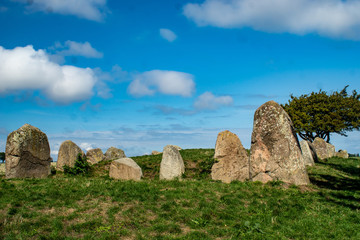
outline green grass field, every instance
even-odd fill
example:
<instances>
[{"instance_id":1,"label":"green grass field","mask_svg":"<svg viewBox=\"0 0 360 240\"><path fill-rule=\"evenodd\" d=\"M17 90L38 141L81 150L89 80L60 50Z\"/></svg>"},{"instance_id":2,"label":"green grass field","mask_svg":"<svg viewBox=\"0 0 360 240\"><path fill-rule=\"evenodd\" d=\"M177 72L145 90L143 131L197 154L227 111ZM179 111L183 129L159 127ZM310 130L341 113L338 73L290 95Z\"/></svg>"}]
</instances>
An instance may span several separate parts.
<instances>
[{"instance_id":1,"label":"green grass field","mask_svg":"<svg viewBox=\"0 0 360 240\"><path fill-rule=\"evenodd\" d=\"M142 156L133 158L143 169L145 179L139 182L111 180L106 174L110 162L103 162L94 167L90 175L71 177L60 174L53 175L46 179L6 179L2 176L0 183L0 239L360 239L360 159L353 158L349 159L332 158L308 169L312 184L305 187L298 187L277 182L264 184L256 182L235 182L228 184L210 180L209 175L212 163L213 149L192 149L181 151L187 170L182 181L158 181L158 174L161 156Z\"/></svg>"}]
</instances>

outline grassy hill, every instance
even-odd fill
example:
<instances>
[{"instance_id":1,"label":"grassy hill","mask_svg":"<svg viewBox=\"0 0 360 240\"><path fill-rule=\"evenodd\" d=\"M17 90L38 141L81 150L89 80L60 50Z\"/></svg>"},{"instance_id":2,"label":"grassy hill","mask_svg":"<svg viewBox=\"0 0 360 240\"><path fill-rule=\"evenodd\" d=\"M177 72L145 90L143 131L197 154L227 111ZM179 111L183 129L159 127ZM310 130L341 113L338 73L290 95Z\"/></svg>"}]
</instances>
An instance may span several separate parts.
<instances>
[{"instance_id":1,"label":"grassy hill","mask_svg":"<svg viewBox=\"0 0 360 240\"><path fill-rule=\"evenodd\" d=\"M74 177L56 174L46 179L0 179L0 239L7 239L360 239L360 160L355 158L348 159L332 158L308 169L312 185L304 187L298 187L281 183L277 181L264 184L256 182L235 182L228 184L210 180L209 175L212 163L213 149L190 149L181 151L187 170L183 181L158 181L158 174L161 156L142 156L132 158L142 167L145 179L139 182L111 180L107 174L110 162L106 161L95 166L89 176L78 176Z\"/></svg>"}]
</instances>

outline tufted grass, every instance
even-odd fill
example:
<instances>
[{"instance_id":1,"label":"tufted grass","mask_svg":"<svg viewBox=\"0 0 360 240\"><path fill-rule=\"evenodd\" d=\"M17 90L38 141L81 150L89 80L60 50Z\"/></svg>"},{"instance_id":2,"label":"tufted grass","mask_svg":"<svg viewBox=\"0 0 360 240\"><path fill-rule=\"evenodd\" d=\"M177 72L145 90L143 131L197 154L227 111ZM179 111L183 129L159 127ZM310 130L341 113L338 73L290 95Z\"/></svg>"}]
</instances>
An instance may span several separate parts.
<instances>
[{"instance_id":1,"label":"tufted grass","mask_svg":"<svg viewBox=\"0 0 360 240\"><path fill-rule=\"evenodd\" d=\"M312 185L304 187L298 187L282 183L278 181L265 184L257 182L234 182L227 184L209 180L208 165L214 150L205 149L197 150L192 149L180 151L188 166L197 166L204 161L202 170L191 169L183 181L157 181L157 174L151 167L156 168L160 165L161 156L143 156L134 158L142 167L149 166L144 180L139 182L112 180L101 169L106 167L110 163L101 163L94 171L93 175L88 177L80 176L71 177L60 174L44 179L0 179L0 239L216 239L360 239L360 160L354 158L348 159L332 158L308 169Z\"/></svg>"}]
</instances>

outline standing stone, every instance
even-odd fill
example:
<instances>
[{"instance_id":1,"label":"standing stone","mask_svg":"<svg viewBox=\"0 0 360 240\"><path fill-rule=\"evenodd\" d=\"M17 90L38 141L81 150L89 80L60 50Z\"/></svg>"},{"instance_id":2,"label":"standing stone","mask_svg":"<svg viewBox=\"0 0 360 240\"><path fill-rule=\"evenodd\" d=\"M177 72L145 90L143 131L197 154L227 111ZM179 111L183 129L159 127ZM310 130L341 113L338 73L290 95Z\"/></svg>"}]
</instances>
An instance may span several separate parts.
<instances>
[{"instance_id":1,"label":"standing stone","mask_svg":"<svg viewBox=\"0 0 360 240\"><path fill-rule=\"evenodd\" d=\"M6 178L23 178L27 177L40 178L47 177L50 173L50 166L51 160L49 143L46 134L39 130L39 129L28 124L26 124L17 130L9 134L7 138L5 155L6 157L5 166Z\"/></svg>"},{"instance_id":2,"label":"standing stone","mask_svg":"<svg viewBox=\"0 0 360 240\"><path fill-rule=\"evenodd\" d=\"M162 153L155 150L154 151L153 150L151 154L153 155L157 155L162 154Z\"/></svg>"},{"instance_id":3,"label":"standing stone","mask_svg":"<svg viewBox=\"0 0 360 240\"><path fill-rule=\"evenodd\" d=\"M162 159L160 166L160 179L170 180L176 178L181 178L183 173L185 172L185 168L183 160L180 154L178 149L174 146L172 145L168 145L164 147Z\"/></svg>"},{"instance_id":4,"label":"standing stone","mask_svg":"<svg viewBox=\"0 0 360 240\"><path fill-rule=\"evenodd\" d=\"M328 156L330 157L334 157L336 153L335 148L335 146L329 143L326 143L327 145Z\"/></svg>"},{"instance_id":5,"label":"standing stone","mask_svg":"<svg viewBox=\"0 0 360 240\"><path fill-rule=\"evenodd\" d=\"M335 155L335 147L329 143L327 143L324 139L317 137L312 143L314 147L318 157L321 159L324 159L332 157Z\"/></svg>"},{"instance_id":6,"label":"standing stone","mask_svg":"<svg viewBox=\"0 0 360 240\"><path fill-rule=\"evenodd\" d=\"M255 113L254 118L254 124L251 142L250 173L250 178L254 181L268 182L274 180L280 180L291 184L302 185L309 184L309 180L302 157L298 140L294 130L292 122L290 118L280 105L273 101L269 101L258 108Z\"/></svg>"},{"instance_id":7,"label":"standing stone","mask_svg":"<svg viewBox=\"0 0 360 240\"><path fill-rule=\"evenodd\" d=\"M313 146L312 146L311 142L304 140L303 139L300 143L300 145L304 162L306 166L313 166L317 160L317 156Z\"/></svg>"},{"instance_id":8,"label":"standing stone","mask_svg":"<svg viewBox=\"0 0 360 240\"><path fill-rule=\"evenodd\" d=\"M74 167L75 163L76 159L77 161L78 154L81 154L83 158L85 155L83 151L76 144L70 140L65 140L60 146L58 154L58 158L56 166L56 170L63 171L63 168L65 165L70 167Z\"/></svg>"},{"instance_id":9,"label":"standing stone","mask_svg":"<svg viewBox=\"0 0 360 240\"><path fill-rule=\"evenodd\" d=\"M244 181L249 179L249 156L237 135L227 130L219 133L218 135L215 148L215 153L214 157L218 162L213 165L211 172L211 176L213 180L221 180L222 182L229 183L235 180Z\"/></svg>"},{"instance_id":10,"label":"standing stone","mask_svg":"<svg viewBox=\"0 0 360 240\"><path fill-rule=\"evenodd\" d=\"M115 160L111 162L109 174L110 177L116 179L129 180L133 180L137 181L140 180L143 175L141 169L138 165L133 159L129 158L120 158L122 159Z\"/></svg>"},{"instance_id":11,"label":"standing stone","mask_svg":"<svg viewBox=\"0 0 360 240\"><path fill-rule=\"evenodd\" d=\"M123 150L113 147L108 148L105 154L105 160L111 160L115 159L126 158L126 156Z\"/></svg>"},{"instance_id":12,"label":"standing stone","mask_svg":"<svg viewBox=\"0 0 360 240\"><path fill-rule=\"evenodd\" d=\"M91 150L87 151L86 156L87 161L92 165L97 163L103 160L104 160L105 157L101 149L99 148L95 148L97 149L89 149Z\"/></svg>"},{"instance_id":13,"label":"standing stone","mask_svg":"<svg viewBox=\"0 0 360 240\"><path fill-rule=\"evenodd\" d=\"M341 158L347 158L345 159L349 158L349 154L348 154L347 150L340 150L334 154L336 155L334 156Z\"/></svg>"}]
</instances>

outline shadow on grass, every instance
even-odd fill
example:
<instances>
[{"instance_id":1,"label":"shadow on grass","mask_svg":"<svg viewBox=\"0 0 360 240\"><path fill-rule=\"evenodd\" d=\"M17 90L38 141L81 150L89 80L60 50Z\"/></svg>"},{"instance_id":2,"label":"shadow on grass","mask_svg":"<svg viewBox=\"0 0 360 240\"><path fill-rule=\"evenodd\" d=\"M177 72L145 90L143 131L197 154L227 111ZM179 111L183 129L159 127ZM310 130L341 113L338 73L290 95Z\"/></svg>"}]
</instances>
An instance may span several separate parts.
<instances>
[{"instance_id":1,"label":"shadow on grass","mask_svg":"<svg viewBox=\"0 0 360 240\"><path fill-rule=\"evenodd\" d=\"M324 190L320 193L326 200L354 210L360 209L360 177L359 160L355 159L346 159L332 158L325 162L317 163L317 166L313 169L309 175L312 184L313 184Z\"/></svg>"}]
</instances>

